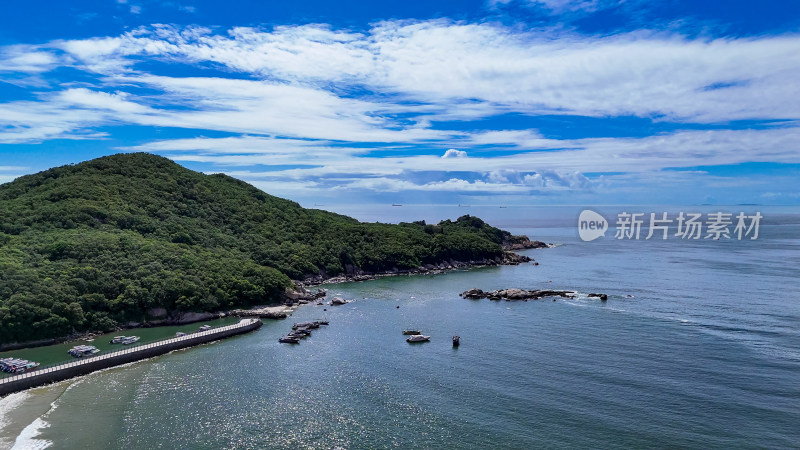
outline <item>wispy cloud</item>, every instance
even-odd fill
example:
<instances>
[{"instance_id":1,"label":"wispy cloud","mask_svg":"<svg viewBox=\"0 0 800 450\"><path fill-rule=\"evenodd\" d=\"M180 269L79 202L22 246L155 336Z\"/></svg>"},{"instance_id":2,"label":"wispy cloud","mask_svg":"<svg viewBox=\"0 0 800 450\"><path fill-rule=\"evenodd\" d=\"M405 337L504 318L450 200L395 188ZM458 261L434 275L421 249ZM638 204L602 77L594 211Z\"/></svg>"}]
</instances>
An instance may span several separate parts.
<instances>
[{"instance_id":1,"label":"wispy cloud","mask_svg":"<svg viewBox=\"0 0 800 450\"><path fill-rule=\"evenodd\" d=\"M386 190L521 193L540 191L590 191L624 179L603 177L597 173L652 174L666 169L751 162L800 163L800 104L788 100L800 97L800 36L793 34L739 38L691 38L674 33L645 30L600 36L561 30L523 30L491 23L468 23L443 19L424 21L383 21L362 32L323 25L281 26L269 30L243 27L220 31L202 27L149 26L116 36L0 48L0 77L23 74L47 77L54 68L65 68L82 73L82 82L59 83L56 76L30 99L0 103L0 143L41 142L50 139L95 139L107 137L110 127L132 125L194 130L196 138L153 141L123 148L161 153L180 161L213 164L271 188L302 189ZM608 119L628 117L686 125L685 129L639 137L555 139L536 129L512 129L498 124L507 113L519 116L584 116ZM541 0L542 5L553 10L605 8L603 1ZM733 121L773 122L773 126L747 129ZM208 132L228 133L231 137L204 138ZM179 68L192 65L191 77Z\"/></svg>"}]
</instances>

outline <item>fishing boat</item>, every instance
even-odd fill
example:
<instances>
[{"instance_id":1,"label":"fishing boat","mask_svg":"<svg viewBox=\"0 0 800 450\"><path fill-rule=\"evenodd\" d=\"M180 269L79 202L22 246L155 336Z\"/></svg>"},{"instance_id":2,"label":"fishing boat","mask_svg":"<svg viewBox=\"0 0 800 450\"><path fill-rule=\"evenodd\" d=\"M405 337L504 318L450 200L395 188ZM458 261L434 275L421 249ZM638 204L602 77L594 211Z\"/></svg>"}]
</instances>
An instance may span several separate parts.
<instances>
[{"instance_id":1,"label":"fishing boat","mask_svg":"<svg viewBox=\"0 0 800 450\"><path fill-rule=\"evenodd\" d=\"M420 335L422 334L421 330L414 330L406 329L408 330L403 330L402 334L405 335Z\"/></svg>"},{"instance_id":2,"label":"fishing boat","mask_svg":"<svg viewBox=\"0 0 800 450\"><path fill-rule=\"evenodd\" d=\"M279 342L282 343L298 344L299 343L299 339L294 337L288 336L289 335L279 338Z\"/></svg>"},{"instance_id":3,"label":"fishing boat","mask_svg":"<svg viewBox=\"0 0 800 450\"><path fill-rule=\"evenodd\" d=\"M452 339L453 345L453 347L458 347L460 344L460 336L456 335L454 335Z\"/></svg>"},{"instance_id":4,"label":"fishing boat","mask_svg":"<svg viewBox=\"0 0 800 450\"><path fill-rule=\"evenodd\" d=\"M7 373L23 373L34 369L39 366L39 363L31 361L15 358L4 358L0 360L0 370Z\"/></svg>"},{"instance_id":5,"label":"fishing boat","mask_svg":"<svg viewBox=\"0 0 800 450\"><path fill-rule=\"evenodd\" d=\"M67 351L74 357L79 358L86 356L90 356L96 354L100 352L100 350L93 346L85 345L78 345Z\"/></svg>"},{"instance_id":6,"label":"fishing boat","mask_svg":"<svg viewBox=\"0 0 800 450\"><path fill-rule=\"evenodd\" d=\"M418 335L413 335L408 338L405 340L409 343L413 343L426 342L430 340L430 336Z\"/></svg>"}]
</instances>

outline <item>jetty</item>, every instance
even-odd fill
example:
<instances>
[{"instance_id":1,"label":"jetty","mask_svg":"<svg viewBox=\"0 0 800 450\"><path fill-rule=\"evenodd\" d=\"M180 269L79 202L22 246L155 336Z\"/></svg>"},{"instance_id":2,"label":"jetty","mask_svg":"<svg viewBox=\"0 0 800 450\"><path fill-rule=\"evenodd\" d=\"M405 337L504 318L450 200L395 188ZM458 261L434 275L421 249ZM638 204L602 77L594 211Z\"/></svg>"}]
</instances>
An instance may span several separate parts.
<instances>
[{"instance_id":1,"label":"jetty","mask_svg":"<svg viewBox=\"0 0 800 450\"><path fill-rule=\"evenodd\" d=\"M255 330L262 326L261 320L254 318L246 318L235 324L193 333L182 336L127 348L123 350L83 357L79 360L0 379L0 397L16 392L88 374L96 371L161 355L172 351L190 347L245 333Z\"/></svg>"}]
</instances>

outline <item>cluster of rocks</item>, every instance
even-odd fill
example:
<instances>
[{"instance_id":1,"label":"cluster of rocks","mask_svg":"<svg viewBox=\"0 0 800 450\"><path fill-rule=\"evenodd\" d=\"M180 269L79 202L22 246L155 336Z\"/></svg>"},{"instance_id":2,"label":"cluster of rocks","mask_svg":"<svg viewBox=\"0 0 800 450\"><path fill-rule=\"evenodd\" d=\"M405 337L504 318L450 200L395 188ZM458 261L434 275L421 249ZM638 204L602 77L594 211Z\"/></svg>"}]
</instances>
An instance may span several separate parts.
<instances>
[{"instance_id":1,"label":"cluster of rocks","mask_svg":"<svg viewBox=\"0 0 800 450\"><path fill-rule=\"evenodd\" d=\"M484 291L478 288L474 288L463 292L458 296L468 299L482 299L487 298L491 300L505 300L509 301L516 300L535 300L550 297L575 298L577 294L577 291L557 290L536 290L514 289L503 289L492 291ZM607 294L598 293L592 293L587 296L597 298L605 302L608 298Z\"/></svg>"},{"instance_id":2,"label":"cluster of rocks","mask_svg":"<svg viewBox=\"0 0 800 450\"><path fill-rule=\"evenodd\" d=\"M574 298L577 293L574 291L550 290L535 290L513 289L504 289L487 292L476 288L474 288L458 294L462 297L468 299L480 299L487 298L491 300L533 300L548 297L553 297Z\"/></svg>"},{"instance_id":3,"label":"cluster of rocks","mask_svg":"<svg viewBox=\"0 0 800 450\"><path fill-rule=\"evenodd\" d=\"M285 300L285 304L291 306L294 304L306 304L325 297L327 296L327 290L323 289L318 289L315 291L310 291L301 283L295 283L293 287L287 288L284 294Z\"/></svg>"}]
</instances>

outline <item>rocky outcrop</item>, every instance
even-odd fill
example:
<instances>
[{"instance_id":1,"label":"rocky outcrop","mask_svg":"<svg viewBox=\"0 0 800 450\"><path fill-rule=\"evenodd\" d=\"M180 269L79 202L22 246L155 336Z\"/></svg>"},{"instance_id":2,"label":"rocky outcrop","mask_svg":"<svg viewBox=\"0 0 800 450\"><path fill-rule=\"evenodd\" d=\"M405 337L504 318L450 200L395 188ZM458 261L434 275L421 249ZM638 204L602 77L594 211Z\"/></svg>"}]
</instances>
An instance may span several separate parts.
<instances>
[{"instance_id":1,"label":"rocky outcrop","mask_svg":"<svg viewBox=\"0 0 800 450\"><path fill-rule=\"evenodd\" d=\"M474 288L463 292L459 296L468 299L480 299L487 298L491 300L505 300L509 301L520 300L535 300L550 297L575 298L577 294L577 291L557 290L536 290L514 289L503 289L492 291L484 291L478 288ZM598 298L602 301L606 301L609 297L605 294L599 293L591 293L586 297L594 298Z\"/></svg>"},{"instance_id":2,"label":"rocky outcrop","mask_svg":"<svg viewBox=\"0 0 800 450\"><path fill-rule=\"evenodd\" d=\"M573 298L577 293L574 291L552 290L535 290L513 289L504 289L487 292L476 288L474 288L459 294L461 297L469 299L480 299L487 298L491 300L533 300L548 297L556 297Z\"/></svg>"},{"instance_id":3,"label":"rocky outcrop","mask_svg":"<svg viewBox=\"0 0 800 450\"><path fill-rule=\"evenodd\" d=\"M284 294L287 301L287 303L307 303L317 299L324 298L327 294L327 290L323 289L318 289L313 292L309 291L302 283L294 283L293 287L287 288Z\"/></svg>"},{"instance_id":4,"label":"rocky outcrop","mask_svg":"<svg viewBox=\"0 0 800 450\"><path fill-rule=\"evenodd\" d=\"M503 249L510 251L529 249L549 248L554 246L553 244L549 244L537 240L531 241L527 236L521 235L519 236L512 236L503 242Z\"/></svg>"}]
</instances>

